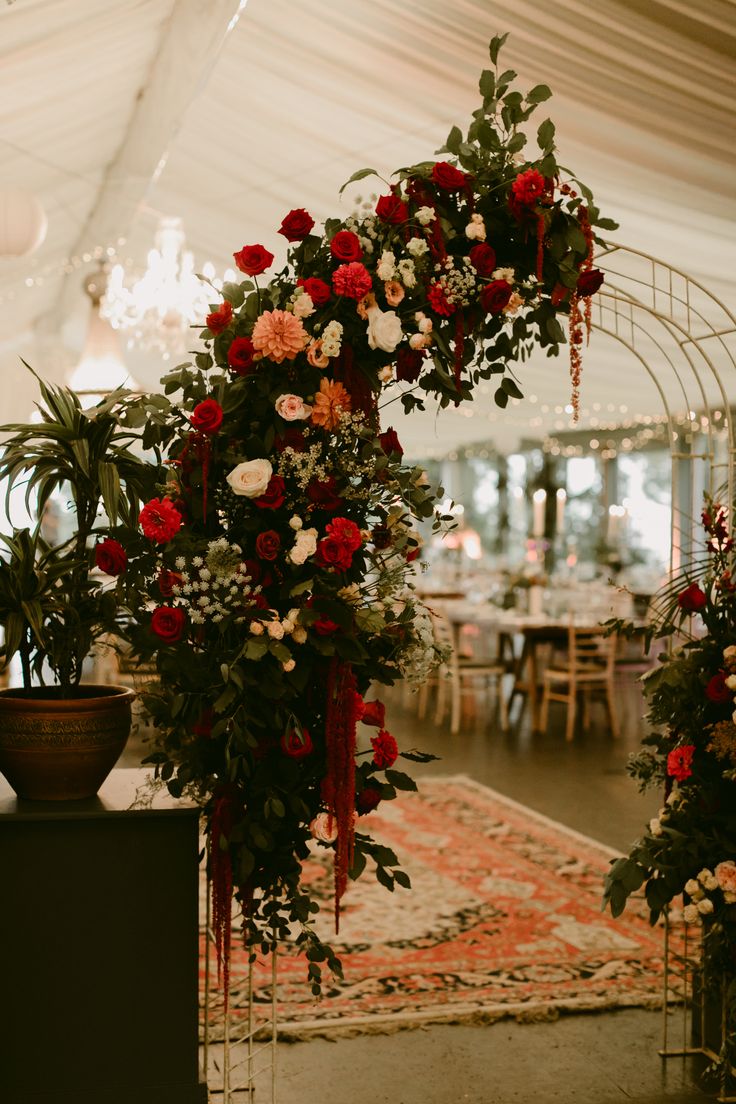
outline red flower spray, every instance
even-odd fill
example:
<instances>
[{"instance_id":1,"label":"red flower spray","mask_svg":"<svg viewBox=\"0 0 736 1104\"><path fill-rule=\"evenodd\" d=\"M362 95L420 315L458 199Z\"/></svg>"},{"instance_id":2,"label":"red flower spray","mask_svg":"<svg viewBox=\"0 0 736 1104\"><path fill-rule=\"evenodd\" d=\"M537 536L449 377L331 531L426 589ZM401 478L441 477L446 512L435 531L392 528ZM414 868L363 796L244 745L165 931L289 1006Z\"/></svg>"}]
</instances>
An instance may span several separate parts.
<instances>
[{"instance_id":1,"label":"red flower spray","mask_svg":"<svg viewBox=\"0 0 736 1104\"><path fill-rule=\"evenodd\" d=\"M355 810L355 772L356 726L359 713L356 700L356 681L350 665L335 657L331 661L328 675L325 732L327 756L327 772L323 785L323 793L329 812L328 832L337 829L335 848L335 915L336 933L339 932L340 902L347 886L348 873L353 857Z\"/></svg>"},{"instance_id":2,"label":"red flower spray","mask_svg":"<svg viewBox=\"0 0 736 1104\"><path fill-rule=\"evenodd\" d=\"M209 868L211 884L212 920L218 967L218 983L223 984L225 1014L227 1014L229 999L229 984L232 919L233 876L229 846L223 846L223 841L228 843L233 829L234 795L232 787L223 787L215 800L209 828Z\"/></svg>"}]
</instances>

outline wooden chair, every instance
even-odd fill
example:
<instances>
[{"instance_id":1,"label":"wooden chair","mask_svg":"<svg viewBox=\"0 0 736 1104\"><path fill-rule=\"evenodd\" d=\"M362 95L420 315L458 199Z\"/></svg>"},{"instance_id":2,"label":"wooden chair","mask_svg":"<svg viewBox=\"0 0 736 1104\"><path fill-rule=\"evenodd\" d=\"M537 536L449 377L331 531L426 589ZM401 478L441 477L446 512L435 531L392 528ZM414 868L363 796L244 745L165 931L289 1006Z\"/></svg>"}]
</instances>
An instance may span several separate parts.
<instances>
[{"instance_id":1,"label":"wooden chair","mask_svg":"<svg viewBox=\"0 0 736 1104\"><path fill-rule=\"evenodd\" d=\"M450 647L450 655L434 677L420 689L418 714L421 719L426 713L430 685L436 685L437 695L434 723L443 723L447 707L448 691L450 702L450 730L453 735L459 732L461 719L463 694L476 693L471 681L482 679L487 683L491 680L495 683L500 712L502 731L508 730L508 716L506 700L502 692L501 681L507 670L507 665L495 658L485 658L462 655L457 646L457 635L445 614L435 609L432 613L435 638L438 644Z\"/></svg>"},{"instance_id":2,"label":"wooden chair","mask_svg":"<svg viewBox=\"0 0 736 1104\"><path fill-rule=\"evenodd\" d=\"M546 669L543 673L543 693L541 706L540 727L546 731L550 701L559 701L567 704L566 740L571 741L574 735L579 693L583 696L583 726L586 731L589 724L590 699L593 694L602 692L606 705L613 738L618 738L619 729L614 697L614 679L617 641L615 635L607 636L597 627L578 627L571 623L568 629L568 645L567 656Z\"/></svg>"}]
</instances>

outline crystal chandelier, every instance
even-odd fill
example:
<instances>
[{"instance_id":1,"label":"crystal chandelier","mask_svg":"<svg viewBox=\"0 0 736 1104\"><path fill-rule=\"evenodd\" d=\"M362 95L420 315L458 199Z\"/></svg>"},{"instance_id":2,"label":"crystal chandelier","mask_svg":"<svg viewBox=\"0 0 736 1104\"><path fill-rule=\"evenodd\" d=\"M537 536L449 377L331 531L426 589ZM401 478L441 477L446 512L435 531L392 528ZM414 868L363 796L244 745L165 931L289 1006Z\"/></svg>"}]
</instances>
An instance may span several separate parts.
<instances>
[{"instance_id":1,"label":"crystal chandelier","mask_svg":"<svg viewBox=\"0 0 736 1104\"><path fill-rule=\"evenodd\" d=\"M184 249L185 237L180 218L162 217L155 238L155 247L149 251L146 270L140 278L130 282L121 264L116 264L112 269L100 311L115 328L127 332L127 344L158 352L167 360L173 355L185 352L191 341L191 326L203 326L212 296L212 288L194 273L194 261L192 253ZM215 268L209 263L203 267L203 274L216 287L221 287L221 282L214 279Z\"/></svg>"}]
</instances>

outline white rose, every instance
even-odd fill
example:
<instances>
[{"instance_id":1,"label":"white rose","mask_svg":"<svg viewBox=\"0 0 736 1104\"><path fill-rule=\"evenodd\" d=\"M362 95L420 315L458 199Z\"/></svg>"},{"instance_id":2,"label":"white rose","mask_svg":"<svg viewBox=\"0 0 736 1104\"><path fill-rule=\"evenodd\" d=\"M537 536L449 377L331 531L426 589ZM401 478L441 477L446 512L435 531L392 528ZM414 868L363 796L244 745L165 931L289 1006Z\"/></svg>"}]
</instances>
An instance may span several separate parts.
<instances>
[{"instance_id":1,"label":"white rose","mask_svg":"<svg viewBox=\"0 0 736 1104\"><path fill-rule=\"evenodd\" d=\"M492 274L492 280L504 280L510 284L513 284L515 277L515 270L512 268L497 268Z\"/></svg>"},{"instance_id":2,"label":"white rose","mask_svg":"<svg viewBox=\"0 0 736 1104\"><path fill-rule=\"evenodd\" d=\"M406 245L407 251L414 257L418 258L424 255L428 252L428 246L425 240L417 237L412 237Z\"/></svg>"},{"instance_id":3,"label":"white rose","mask_svg":"<svg viewBox=\"0 0 736 1104\"><path fill-rule=\"evenodd\" d=\"M281 623L285 634L289 634L293 632L295 626L293 621L289 618L285 618Z\"/></svg>"},{"instance_id":4,"label":"white rose","mask_svg":"<svg viewBox=\"0 0 736 1104\"><path fill-rule=\"evenodd\" d=\"M296 664L294 659L290 658L289 660L283 662L282 667L285 673L288 673L295 669Z\"/></svg>"},{"instance_id":5,"label":"white rose","mask_svg":"<svg viewBox=\"0 0 736 1104\"><path fill-rule=\"evenodd\" d=\"M336 841L337 836L337 828L334 819L326 813L322 812L317 815L310 824L310 832L313 838L319 841L328 843Z\"/></svg>"},{"instance_id":6,"label":"white rose","mask_svg":"<svg viewBox=\"0 0 736 1104\"><path fill-rule=\"evenodd\" d=\"M284 630L282 624L278 621L270 621L266 623L266 629L268 634L272 639L281 640L284 635Z\"/></svg>"},{"instance_id":7,"label":"white rose","mask_svg":"<svg viewBox=\"0 0 736 1104\"><path fill-rule=\"evenodd\" d=\"M390 353L394 352L403 336L401 322L395 311L383 312L377 307L373 307L368 312L368 326L367 333L369 346L373 349L378 349Z\"/></svg>"},{"instance_id":8,"label":"white rose","mask_svg":"<svg viewBox=\"0 0 736 1104\"><path fill-rule=\"evenodd\" d=\"M301 396L293 394L283 394L275 401L275 410L284 420L289 421L305 420L309 418L312 412L312 407L304 402Z\"/></svg>"},{"instance_id":9,"label":"white rose","mask_svg":"<svg viewBox=\"0 0 736 1104\"><path fill-rule=\"evenodd\" d=\"M694 879L689 879L686 883L684 887L685 892L696 902L702 899L705 896L698 881Z\"/></svg>"},{"instance_id":10,"label":"white rose","mask_svg":"<svg viewBox=\"0 0 736 1104\"><path fill-rule=\"evenodd\" d=\"M724 900L726 904L732 904L736 903L736 891L731 891L725 890L723 892Z\"/></svg>"},{"instance_id":11,"label":"white rose","mask_svg":"<svg viewBox=\"0 0 736 1104\"><path fill-rule=\"evenodd\" d=\"M724 659L729 659L736 656L736 645L731 645L726 647L723 651L723 655Z\"/></svg>"},{"instance_id":12,"label":"white rose","mask_svg":"<svg viewBox=\"0 0 736 1104\"><path fill-rule=\"evenodd\" d=\"M486 228L482 216L475 212L471 217L471 222L465 226L465 236L470 240L486 241Z\"/></svg>"},{"instance_id":13,"label":"white rose","mask_svg":"<svg viewBox=\"0 0 736 1104\"><path fill-rule=\"evenodd\" d=\"M292 563L299 565L304 564L307 558L316 552L317 542L317 530L313 528L299 530L296 536L294 547L288 552L288 557Z\"/></svg>"},{"instance_id":14,"label":"white rose","mask_svg":"<svg viewBox=\"0 0 736 1104\"><path fill-rule=\"evenodd\" d=\"M396 269L395 264L395 256L393 252L389 251L384 251L378 264L376 270L378 278L384 281L389 281L394 277Z\"/></svg>"},{"instance_id":15,"label":"white rose","mask_svg":"<svg viewBox=\"0 0 736 1104\"><path fill-rule=\"evenodd\" d=\"M718 888L718 881L714 874L709 869L705 868L698 873L698 881L707 891L712 891Z\"/></svg>"},{"instance_id":16,"label":"white rose","mask_svg":"<svg viewBox=\"0 0 736 1104\"><path fill-rule=\"evenodd\" d=\"M432 332L433 328L433 320L425 316L418 320L418 328L420 333L425 334Z\"/></svg>"},{"instance_id":17,"label":"white rose","mask_svg":"<svg viewBox=\"0 0 736 1104\"><path fill-rule=\"evenodd\" d=\"M416 350L426 348L430 342L428 335L418 333L416 334L412 334L409 339L409 344L411 348Z\"/></svg>"},{"instance_id":18,"label":"white rose","mask_svg":"<svg viewBox=\"0 0 736 1104\"><path fill-rule=\"evenodd\" d=\"M386 383L392 381L394 377L393 366L389 365L385 365L378 370L378 377L381 382Z\"/></svg>"},{"instance_id":19,"label":"white rose","mask_svg":"<svg viewBox=\"0 0 736 1104\"><path fill-rule=\"evenodd\" d=\"M649 829L650 833L654 836L662 836L662 826L659 819L655 817L649 821Z\"/></svg>"},{"instance_id":20,"label":"white rose","mask_svg":"<svg viewBox=\"0 0 736 1104\"><path fill-rule=\"evenodd\" d=\"M407 288L413 288L416 284L416 277L414 269L414 263L410 258L399 261L398 270L399 277Z\"/></svg>"},{"instance_id":21,"label":"white rose","mask_svg":"<svg viewBox=\"0 0 736 1104\"><path fill-rule=\"evenodd\" d=\"M700 918L700 914L696 905L689 904L683 908L683 919L688 924L693 924L698 922Z\"/></svg>"},{"instance_id":22,"label":"white rose","mask_svg":"<svg viewBox=\"0 0 736 1104\"><path fill-rule=\"evenodd\" d=\"M303 526L302 519L297 515L293 515L289 522L290 527L295 531L300 530Z\"/></svg>"},{"instance_id":23,"label":"white rose","mask_svg":"<svg viewBox=\"0 0 736 1104\"><path fill-rule=\"evenodd\" d=\"M417 210L416 215L416 219L421 225L426 226L436 218L436 213L432 207L424 206Z\"/></svg>"},{"instance_id":24,"label":"white rose","mask_svg":"<svg viewBox=\"0 0 736 1104\"><path fill-rule=\"evenodd\" d=\"M287 618L296 625L298 621L300 612L299 608L294 607L288 611Z\"/></svg>"},{"instance_id":25,"label":"white rose","mask_svg":"<svg viewBox=\"0 0 736 1104\"><path fill-rule=\"evenodd\" d=\"M256 636L262 635L264 630L263 625L260 621L252 621L250 625L250 633Z\"/></svg>"},{"instance_id":26,"label":"white rose","mask_svg":"<svg viewBox=\"0 0 736 1104\"><path fill-rule=\"evenodd\" d=\"M736 675L732 675L726 676L725 683L727 687L732 690L736 690Z\"/></svg>"},{"instance_id":27,"label":"white rose","mask_svg":"<svg viewBox=\"0 0 736 1104\"><path fill-rule=\"evenodd\" d=\"M254 460L246 461L236 466L227 477L227 481L235 495L251 498L257 498L265 492L272 477L273 471L271 463L267 459L260 458Z\"/></svg>"},{"instance_id":28,"label":"white rose","mask_svg":"<svg viewBox=\"0 0 736 1104\"><path fill-rule=\"evenodd\" d=\"M698 902L697 908L700 915L708 915L713 913L714 907L712 900L706 898Z\"/></svg>"},{"instance_id":29,"label":"white rose","mask_svg":"<svg viewBox=\"0 0 736 1104\"><path fill-rule=\"evenodd\" d=\"M298 318L305 318L310 316L314 311L314 304L310 295L303 291L297 298L293 305L293 314Z\"/></svg>"},{"instance_id":30,"label":"white rose","mask_svg":"<svg viewBox=\"0 0 736 1104\"><path fill-rule=\"evenodd\" d=\"M297 644L302 644L306 642L307 638L307 632L303 626L297 626L292 635L293 642Z\"/></svg>"}]
</instances>

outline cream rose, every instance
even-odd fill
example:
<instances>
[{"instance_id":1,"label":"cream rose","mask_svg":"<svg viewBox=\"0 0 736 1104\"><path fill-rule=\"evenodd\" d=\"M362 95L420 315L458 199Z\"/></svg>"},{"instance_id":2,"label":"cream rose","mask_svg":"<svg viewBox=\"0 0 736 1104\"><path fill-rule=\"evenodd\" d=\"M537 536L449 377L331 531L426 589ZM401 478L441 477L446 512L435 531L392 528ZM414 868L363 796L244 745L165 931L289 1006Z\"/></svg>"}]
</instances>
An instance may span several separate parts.
<instances>
[{"instance_id":1,"label":"cream rose","mask_svg":"<svg viewBox=\"0 0 736 1104\"><path fill-rule=\"evenodd\" d=\"M319 841L328 843L336 841L337 836L337 829L333 819L326 813L322 812L317 815L310 824L310 832L313 838Z\"/></svg>"},{"instance_id":2,"label":"cream rose","mask_svg":"<svg viewBox=\"0 0 736 1104\"><path fill-rule=\"evenodd\" d=\"M367 333L369 346L373 349L378 349L390 353L394 352L403 336L403 332L400 320L394 311L384 312L376 307L368 312L368 328Z\"/></svg>"},{"instance_id":3,"label":"cream rose","mask_svg":"<svg viewBox=\"0 0 736 1104\"><path fill-rule=\"evenodd\" d=\"M276 400L275 405L276 413L280 415L284 420L289 421L305 420L309 418L312 412L312 407L304 402L301 396L293 394L283 394Z\"/></svg>"},{"instance_id":4,"label":"cream rose","mask_svg":"<svg viewBox=\"0 0 736 1104\"><path fill-rule=\"evenodd\" d=\"M258 497L264 493L272 477L273 471L271 463L265 457L253 460L246 461L236 466L227 476L227 481L233 492L237 495L252 498Z\"/></svg>"},{"instance_id":5,"label":"cream rose","mask_svg":"<svg viewBox=\"0 0 736 1104\"><path fill-rule=\"evenodd\" d=\"M298 318L305 318L310 316L314 311L314 304L310 295L303 291L295 300L293 306L293 314Z\"/></svg>"},{"instance_id":6,"label":"cream rose","mask_svg":"<svg viewBox=\"0 0 736 1104\"><path fill-rule=\"evenodd\" d=\"M689 904L683 908L683 917L686 923L691 924L697 923L700 919L700 914L696 905Z\"/></svg>"},{"instance_id":7,"label":"cream rose","mask_svg":"<svg viewBox=\"0 0 736 1104\"><path fill-rule=\"evenodd\" d=\"M723 891L736 892L736 865L733 861L729 860L718 864L715 868L714 873L718 883Z\"/></svg>"},{"instance_id":8,"label":"cream rose","mask_svg":"<svg viewBox=\"0 0 736 1104\"><path fill-rule=\"evenodd\" d=\"M283 639L284 631L282 624L278 621L270 621L266 623L266 630L268 634L272 639L279 640Z\"/></svg>"},{"instance_id":9,"label":"cream rose","mask_svg":"<svg viewBox=\"0 0 736 1104\"><path fill-rule=\"evenodd\" d=\"M307 558L316 552L317 544L317 530L313 528L299 530L296 535L295 544L288 554L288 557L292 563L299 565L304 564Z\"/></svg>"}]
</instances>

